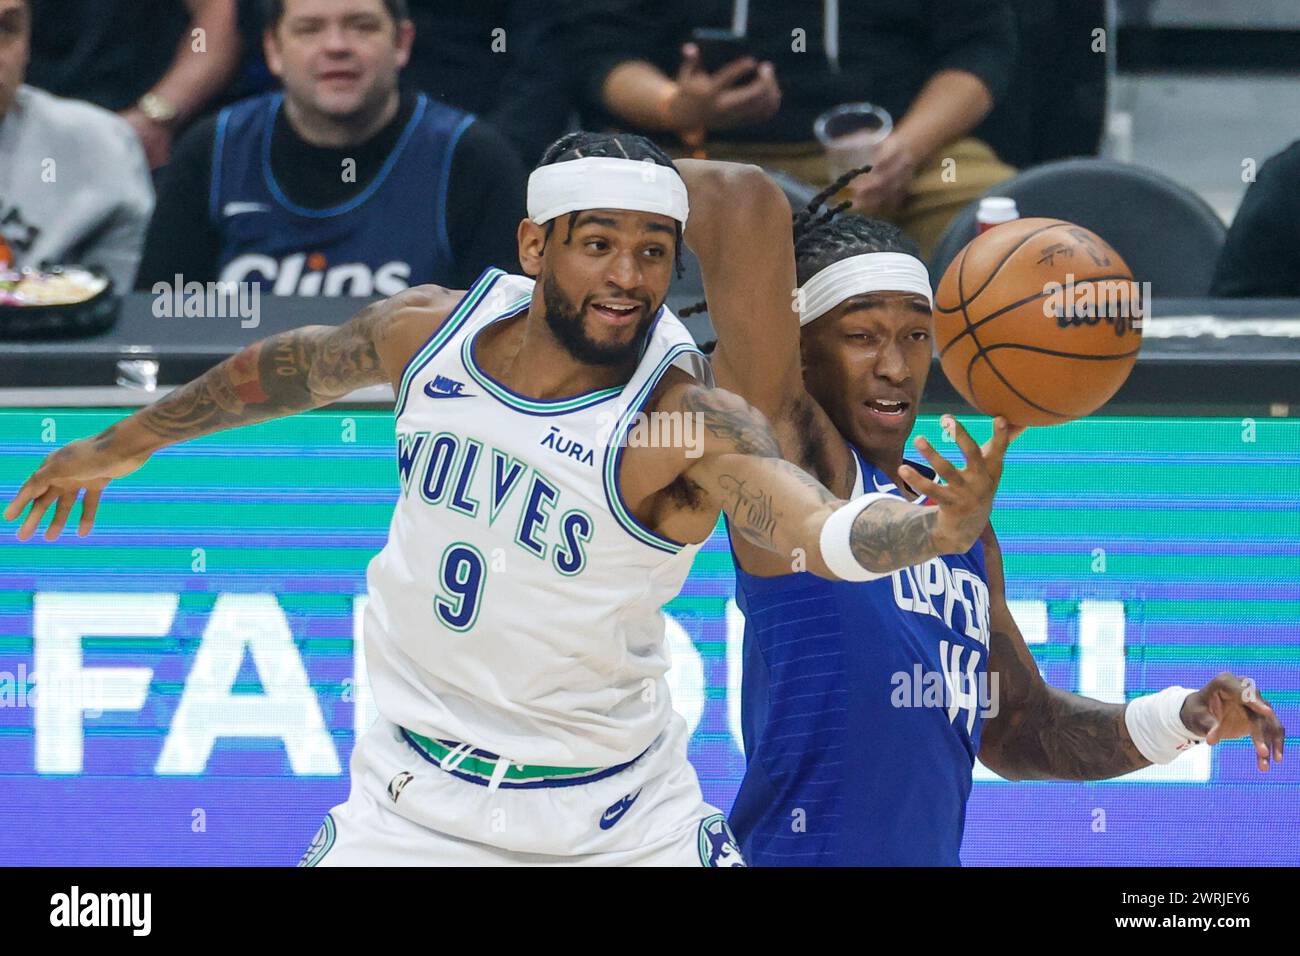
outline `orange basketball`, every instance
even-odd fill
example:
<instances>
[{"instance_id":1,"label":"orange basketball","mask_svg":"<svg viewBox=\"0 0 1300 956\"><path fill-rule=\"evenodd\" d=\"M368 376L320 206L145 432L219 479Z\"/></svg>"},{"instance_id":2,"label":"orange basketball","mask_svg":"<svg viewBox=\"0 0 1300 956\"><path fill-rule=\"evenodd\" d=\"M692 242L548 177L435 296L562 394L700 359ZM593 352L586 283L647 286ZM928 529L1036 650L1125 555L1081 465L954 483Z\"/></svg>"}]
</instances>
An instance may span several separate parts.
<instances>
[{"instance_id":1,"label":"orange basketball","mask_svg":"<svg viewBox=\"0 0 1300 956\"><path fill-rule=\"evenodd\" d=\"M935 340L945 376L970 404L988 415L1001 415L1017 425L1054 425L1089 415L1112 397L1128 377L1139 353L1144 303L1127 265L1114 249L1089 230L1065 221L1045 218L1027 218L1000 224L973 239L949 265L938 287L935 303Z\"/></svg>"}]
</instances>

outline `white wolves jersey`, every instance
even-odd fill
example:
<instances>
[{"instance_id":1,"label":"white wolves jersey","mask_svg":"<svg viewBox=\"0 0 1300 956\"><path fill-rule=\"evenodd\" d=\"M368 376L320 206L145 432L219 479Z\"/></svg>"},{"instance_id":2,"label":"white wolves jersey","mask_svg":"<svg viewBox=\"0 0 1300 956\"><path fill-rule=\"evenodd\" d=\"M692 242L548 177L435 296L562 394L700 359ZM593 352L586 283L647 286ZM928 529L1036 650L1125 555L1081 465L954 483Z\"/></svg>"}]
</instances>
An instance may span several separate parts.
<instances>
[{"instance_id":1,"label":"white wolves jersey","mask_svg":"<svg viewBox=\"0 0 1300 956\"><path fill-rule=\"evenodd\" d=\"M406 368L396 398L396 448L401 491L385 546L368 567L369 598L364 617L365 652L376 706L386 719L425 739L463 742L515 762L563 768L607 767L635 759L664 729L671 715L662 606L679 591L698 547L669 540L639 523L623 503L615 480L626 433L661 376L672 364L707 382L707 365L686 329L665 306L657 313L639 365L628 384L557 400L528 399L492 378L474 362L476 335L489 324L527 311L535 281L488 268Z\"/></svg>"}]
</instances>

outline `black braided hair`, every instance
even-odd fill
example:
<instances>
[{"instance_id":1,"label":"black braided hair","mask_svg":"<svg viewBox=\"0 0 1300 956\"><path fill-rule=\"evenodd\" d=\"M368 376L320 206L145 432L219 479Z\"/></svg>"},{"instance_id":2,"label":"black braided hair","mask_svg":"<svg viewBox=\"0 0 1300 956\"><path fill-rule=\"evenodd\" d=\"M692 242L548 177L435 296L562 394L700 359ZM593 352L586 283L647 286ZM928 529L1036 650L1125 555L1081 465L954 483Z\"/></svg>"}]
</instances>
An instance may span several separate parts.
<instances>
[{"instance_id":1,"label":"black braided hair","mask_svg":"<svg viewBox=\"0 0 1300 956\"><path fill-rule=\"evenodd\" d=\"M537 165L538 168L555 163L589 157L619 158L651 161L658 165L676 169L672 159L656 145L645 137L629 133L601 133L575 130L562 136L546 148ZM683 272L682 252L683 242L683 226L679 221L675 226L676 243L674 264L676 277L680 278ZM578 211L568 213L568 233L563 242L569 244ZM545 224L545 234L549 242L556 220L552 219Z\"/></svg>"},{"instance_id":2,"label":"black braided hair","mask_svg":"<svg viewBox=\"0 0 1300 956\"><path fill-rule=\"evenodd\" d=\"M855 255L877 252L901 252L919 257L919 247L896 226L883 220L857 215L838 217L852 205L847 201L822 209L824 203L857 176L870 170L869 164L848 171L814 196L803 209L793 216L792 224L796 262L796 280L800 286L822 269L841 259ZM679 316L684 317L707 310L707 302L702 301L679 311Z\"/></svg>"}]
</instances>

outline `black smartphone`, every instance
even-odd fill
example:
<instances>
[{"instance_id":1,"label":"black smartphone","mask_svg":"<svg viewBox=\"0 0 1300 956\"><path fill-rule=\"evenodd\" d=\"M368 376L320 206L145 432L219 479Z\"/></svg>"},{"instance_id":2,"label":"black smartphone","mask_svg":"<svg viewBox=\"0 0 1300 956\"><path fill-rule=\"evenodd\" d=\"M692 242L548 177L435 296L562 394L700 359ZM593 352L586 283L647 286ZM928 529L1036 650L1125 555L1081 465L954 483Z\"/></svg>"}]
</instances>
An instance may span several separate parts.
<instances>
[{"instance_id":1,"label":"black smartphone","mask_svg":"<svg viewBox=\"0 0 1300 956\"><path fill-rule=\"evenodd\" d=\"M697 28L691 33L691 40L699 49L701 65L708 73L714 73L731 62L753 55L746 38L725 29ZM736 81L738 85L749 82L753 77L753 71Z\"/></svg>"}]
</instances>

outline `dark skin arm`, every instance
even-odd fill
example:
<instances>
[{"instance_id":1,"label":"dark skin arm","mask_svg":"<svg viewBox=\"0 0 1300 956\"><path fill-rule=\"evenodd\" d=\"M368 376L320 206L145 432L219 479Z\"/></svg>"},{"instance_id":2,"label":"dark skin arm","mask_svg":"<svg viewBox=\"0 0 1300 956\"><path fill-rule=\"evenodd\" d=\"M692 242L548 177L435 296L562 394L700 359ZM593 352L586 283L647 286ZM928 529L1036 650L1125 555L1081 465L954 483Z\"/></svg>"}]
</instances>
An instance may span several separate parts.
<instances>
[{"instance_id":1,"label":"dark skin arm","mask_svg":"<svg viewBox=\"0 0 1300 956\"><path fill-rule=\"evenodd\" d=\"M676 162L688 190L692 207L684 238L700 262L710 318L718 337L711 361L718 386L743 396L770 421L785 454L838 495L847 496L853 487L854 469L849 448L822 407L806 392L801 363L799 316L795 308L796 277L790 206L781 189L757 166L712 161L680 160ZM736 542L741 565L754 572L767 563L741 540Z\"/></svg>"},{"instance_id":2,"label":"dark skin arm","mask_svg":"<svg viewBox=\"0 0 1300 956\"><path fill-rule=\"evenodd\" d=\"M391 382L396 390L407 361L443 321L461 294L435 286L420 286L371 305L342 326L308 326L280 333L256 342L191 381L90 438L75 441L51 453L21 487L4 512L4 520L15 520L30 502L32 506L17 533L19 540L29 539L52 504L55 512L45 533L46 541L59 537L78 498L84 492L78 534L83 537L91 531L102 491L109 481L137 470L157 450L170 444L327 405L358 388Z\"/></svg>"},{"instance_id":3,"label":"dark skin arm","mask_svg":"<svg viewBox=\"0 0 1300 956\"><path fill-rule=\"evenodd\" d=\"M979 760L1006 779L1098 780L1119 776L1151 764L1133 744L1123 717L1127 705L1107 703L1069 693L1046 684L1007 607L1000 547L990 524L982 535L990 596L990 638L988 671L997 674L998 713L984 722ZM1225 672L1186 699L1181 715L1184 725L1194 732L1207 735L1207 744L1248 734L1254 739L1258 768L1266 772L1270 759L1281 760L1285 732L1273 711L1247 681Z\"/></svg>"},{"instance_id":4,"label":"dark skin arm","mask_svg":"<svg viewBox=\"0 0 1300 956\"><path fill-rule=\"evenodd\" d=\"M657 447L629 447L621 467L620 486L629 506L642 522L678 541L703 541L713 530L720 510L727 515L734 535L789 562L792 569L834 578L821 556L820 533L830 514L844 503L801 468L783 459L777 440L763 415L741 398L724 390L705 388L674 368L646 407L648 412L698 423L702 441L694 448L683 443ZM1011 429L999 418L994 437L984 451L967 440L979 465L954 485L935 489L943 495L934 506L919 506L896 499L876 500L857 515L849 534L850 553L863 568L884 573L942 554L968 550L985 524Z\"/></svg>"}]
</instances>

